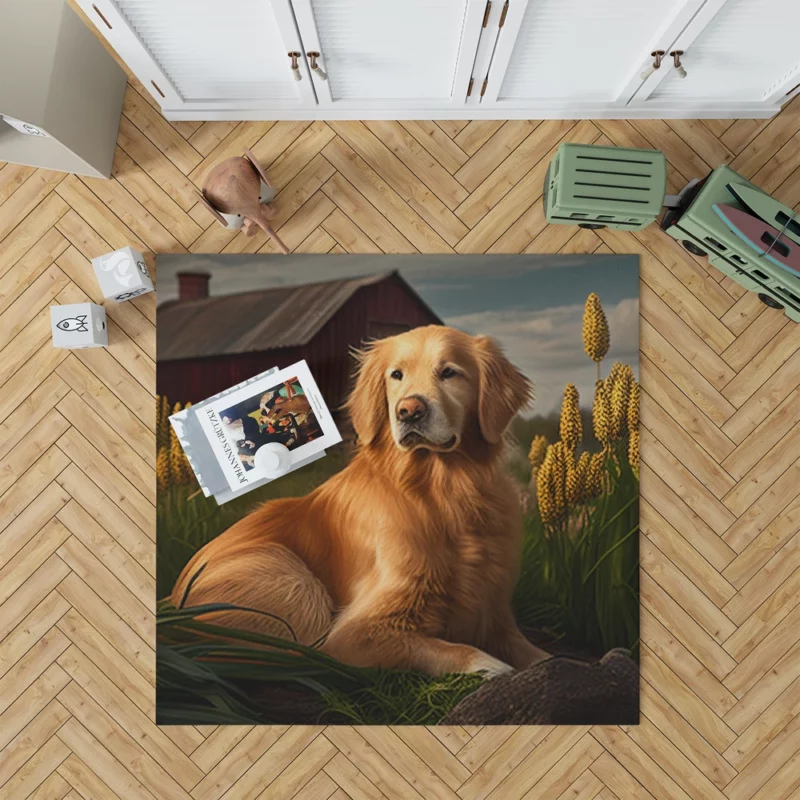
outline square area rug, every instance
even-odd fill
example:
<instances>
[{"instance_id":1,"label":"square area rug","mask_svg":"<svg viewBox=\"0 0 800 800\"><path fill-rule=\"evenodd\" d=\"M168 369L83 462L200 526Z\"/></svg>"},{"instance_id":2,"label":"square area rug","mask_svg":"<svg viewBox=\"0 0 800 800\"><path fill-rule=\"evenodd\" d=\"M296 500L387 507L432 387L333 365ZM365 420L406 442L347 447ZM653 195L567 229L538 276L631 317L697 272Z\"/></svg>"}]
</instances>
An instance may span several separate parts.
<instances>
[{"instance_id":1,"label":"square area rug","mask_svg":"<svg viewBox=\"0 0 800 800\"><path fill-rule=\"evenodd\" d=\"M157 720L161 724L637 724L639 712L639 367L638 256L600 255L529 256L167 255L158 258Z\"/></svg>"}]
</instances>

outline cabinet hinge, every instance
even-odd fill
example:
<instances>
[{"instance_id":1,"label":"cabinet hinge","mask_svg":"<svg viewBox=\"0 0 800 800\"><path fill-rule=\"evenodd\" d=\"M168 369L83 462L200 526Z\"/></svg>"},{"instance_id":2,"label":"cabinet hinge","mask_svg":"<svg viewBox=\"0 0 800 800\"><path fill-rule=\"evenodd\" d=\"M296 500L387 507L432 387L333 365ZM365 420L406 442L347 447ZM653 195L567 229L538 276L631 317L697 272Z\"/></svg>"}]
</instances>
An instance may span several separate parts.
<instances>
[{"instance_id":1,"label":"cabinet hinge","mask_svg":"<svg viewBox=\"0 0 800 800\"><path fill-rule=\"evenodd\" d=\"M488 20L491 10L492 3L491 0L487 0L487 2L483 19L482 25L483 29L487 27Z\"/></svg>"},{"instance_id":2,"label":"cabinet hinge","mask_svg":"<svg viewBox=\"0 0 800 800\"><path fill-rule=\"evenodd\" d=\"M487 88L488 81L488 77L484 79L481 89L480 93L480 97L483 97Z\"/></svg>"},{"instance_id":3,"label":"cabinet hinge","mask_svg":"<svg viewBox=\"0 0 800 800\"><path fill-rule=\"evenodd\" d=\"M468 89L466 95L468 97L470 96L473 88L474 82L474 78L470 78L469 84L468 85Z\"/></svg>"},{"instance_id":4,"label":"cabinet hinge","mask_svg":"<svg viewBox=\"0 0 800 800\"><path fill-rule=\"evenodd\" d=\"M509 6L509 0L506 0L502 10L500 19L498 27L501 28L503 27L505 22Z\"/></svg>"}]
</instances>

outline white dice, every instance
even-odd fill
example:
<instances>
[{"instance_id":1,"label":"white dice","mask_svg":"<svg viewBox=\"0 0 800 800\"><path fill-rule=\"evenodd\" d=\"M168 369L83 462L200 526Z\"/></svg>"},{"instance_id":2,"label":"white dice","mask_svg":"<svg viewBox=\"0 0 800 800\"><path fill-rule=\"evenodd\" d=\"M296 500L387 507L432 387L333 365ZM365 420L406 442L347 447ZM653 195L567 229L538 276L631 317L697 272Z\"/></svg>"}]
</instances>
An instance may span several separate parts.
<instances>
[{"instance_id":1,"label":"white dice","mask_svg":"<svg viewBox=\"0 0 800 800\"><path fill-rule=\"evenodd\" d=\"M76 349L107 346L108 340L106 317L106 313L104 308L93 303L81 303L80 304L50 306L51 323L53 346L57 348L70 349Z\"/></svg>"},{"instance_id":2,"label":"white dice","mask_svg":"<svg viewBox=\"0 0 800 800\"><path fill-rule=\"evenodd\" d=\"M124 301L155 290L142 254L128 246L116 251L91 259L104 298L118 302Z\"/></svg>"}]
</instances>

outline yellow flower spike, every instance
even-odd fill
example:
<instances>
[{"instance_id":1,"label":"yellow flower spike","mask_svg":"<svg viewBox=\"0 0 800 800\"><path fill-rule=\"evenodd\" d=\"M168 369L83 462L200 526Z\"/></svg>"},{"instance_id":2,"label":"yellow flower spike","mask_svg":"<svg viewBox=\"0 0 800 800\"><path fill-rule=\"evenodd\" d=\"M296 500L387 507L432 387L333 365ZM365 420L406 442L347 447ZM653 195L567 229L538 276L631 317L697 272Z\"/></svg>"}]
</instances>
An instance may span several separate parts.
<instances>
[{"instance_id":1,"label":"yellow flower spike","mask_svg":"<svg viewBox=\"0 0 800 800\"><path fill-rule=\"evenodd\" d=\"M621 362L614 362L611 367L607 378L605 379L607 388L611 390L620 377L624 366Z\"/></svg>"},{"instance_id":2,"label":"yellow flower spike","mask_svg":"<svg viewBox=\"0 0 800 800\"><path fill-rule=\"evenodd\" d=\"M599 452L593 454L590 459L587 471L586 487L587 499L594 499L598 497L602 494L605 487L605 452Z\"/></svg>"},{"instance_id":3,"label":"yellow flower spike","mask_svg":"<svg viewBox=\"0 0 800 800\"><path fill-rule=\"evenodd\" d=\"M630 432L628 452L628 459L634 473L638 478L639 470L640 444L640 436L639 429L637 428Z\"/></svg>"},{"instance_id":4,"label":"yellow flower spike","mask_svg":"<svg viewBox=\"0 0 800 800\"><path fill-rule=\"evenodd\" d=\"M528 459L531 466L531 477L535 480L541 466L544 461L546 452L548 447L548 442L546 437L542 435L536 435L533 440L528 455Z\"/></svg>"},{"instance_id":5,"label":"yellow flower spike","mask_svg":"<svg viewBox=\"0 0 800 800\"><path fill-rule=\"evenodd\" d=\"M579 394L577 389L572 383L568 383L565 387L560 420L560 433L561 441L574 453L582 439L582 421L579 406Z\"/></svg>"},{"instance_id":6,"label":"yellow flower spike","mask_svg":"<svg viewBox=\"0 0 800 800\"><path fill-rule=\"evenodd\" d=\"M586 500L586 482L590 456L588 452L584 452L578 461L568 465L567 471L566 488L566 495L567 501L570 506L574 506L578 505Z\"/></svg>"},{"instance_id":7,"label":"yellow flower spike","mask_svg":"<svg viewBox=\"0 0 800 800\"><path fill-rule=\"evenodd\" d=\"M545 525L551 523L555 518L555 508L551 478L552 470L552 457L546 457L537 473L537 497L541 518Z\"/></svg>"},{"instance_id":8,"label":"yellow flower spike","mask_svg":"<svg viewBox=\"0 0 800 800\"><path fill-rule=\"evenodd\" d=\"M565 515L567 508L566 504L567 450L562 442L557 442L548 447L545 457L537 476L537 493L540 512L543 522L547 525L557 522Z\"/></svg>"},{"instance_id":9,"label":"yellow flower spike","mask_svg":"<svg viewBox=\"0 0 800 800\"><path fill-rule=\"evenodd\" d=\"M599 364L608 352L610 344L610 335L607 320L598 296L592 292L587 298L584 312L582 334L585 352L598 366L598 379L599 377Z\"/></svg>"},{"instance_id":10,"label":"yellow flower spike","mask_svg":"<svg viewBox=\"0 0 800 800\"><path fill-rule=\"evenodd\" d=\"M159 490L164 490L170 485L171 477L169 451L164 447L159 449L157 458L156 467L157 486Z\"/></svg>"},{"instance_id":11,"label":"yellow flower spike","mask_svg":"<svg viewBox=\"0 0 800 800\"><path fill-rule=\"evenodd\" d=\"M629 401L633 376L632 372L627 365L615 365L615 367L619 366L610 387L606 389L606 394L610 398L611 418L610 433L612 439L618 439L623 435L627 426L627 417L629 409Z\"/></svg>"},{"instance_id":12,"label":"yellow flower spike","mask_svg":"<svg viewBox=\"0 0 800 800\"><path fill-rule=\"evenodd\" d=\"M169 446L169 430L170 426L169 419L169 404L166 396L157 396L156 409L156 415L157 424L156 428L157 436L157 450Z\"/></svg>"},{"instance_id":13,"label":"yellow flower spike","mask_svg":"<svg viewBox=\"0 0 800 800\"><path fill-rule=\"evenodd\" d=\"M639 384L634 379L631 385L631 389L628 400L627 419L628 430L632 433L636 430L637 434L639 430L640 410L639 402L640 390Z\"/></svg>"},{"instance_id":14,"label":"yellow flower spike","mask_svg":"<svg viewBox=\"0 0 800 800\"><path fill-rule=\"evenodd\" d=\"M589 491L589 474L591 462L591 454L587 451L581 454L576 468L579 475L580 485L580 502L585 502L591 498Z\"/></svg>"},{"instance_id":15,"label":"yellow flower spike","mask_svg":"<svg viewBox=\"0 0 800 800\"><path fill-rule=\"evenodd\" d=\"M565 446L562 442L558 442L553 445L554 454L552 479L554 494L554 501L556 514L558 518L562 517L566 508L566 489L567 463L564 456L565 450Z\"/></svg>"},{"instance_id":16,"label":"yellow flower spike","mask_svg":"<svg viewBox=\"0 0 800 800\"><path fill-rule=\"evenodd\" d=\"M606 447L612 439L612 416L610 400L606 386L602 379L596 382L595 394L593 406L593 420L595 437Z\"/></svg>"},{"instance_id":17,"label":"yellow flower spike","mask_svg":"<svg viewBox=\"0 0 800 800\"><path fill-rule=\"evenodd\" d=\"M182 466L182 450L177 439L173 434L171 445L169 449L170 477L170 484L179 485L184 483L184 476Z\"/></svg>"}]
</instances>

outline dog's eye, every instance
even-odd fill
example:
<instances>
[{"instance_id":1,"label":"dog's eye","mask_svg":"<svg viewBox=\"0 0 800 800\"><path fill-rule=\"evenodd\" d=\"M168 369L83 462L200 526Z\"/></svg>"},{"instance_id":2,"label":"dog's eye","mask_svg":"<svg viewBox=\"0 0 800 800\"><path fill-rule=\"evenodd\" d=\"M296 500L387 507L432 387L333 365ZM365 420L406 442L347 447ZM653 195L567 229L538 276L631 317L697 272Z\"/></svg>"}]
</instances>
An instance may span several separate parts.
<instances>
[{"instance_id":1,"label":"dog's eye","mask_svg":"<svg viewBox=\"0 0 800 800\"><path fill-rule=\"evenodd\" d=\"M402 371L398 370L394 370L391 374L391 378L397 380L402 380L403 376L403 375Z\"/></svg>"},{"instance_id":2,"label":"dog's eye","mask_svg":"<svg viewBox=\"0 0 800 800\"><path fill-rule=\"evenodd\" d=\"M447 379L451 378L456 377L458 373L451 368L447 367L442 370L439 376L443 379Z\"/></svg>"}]
</instances>

